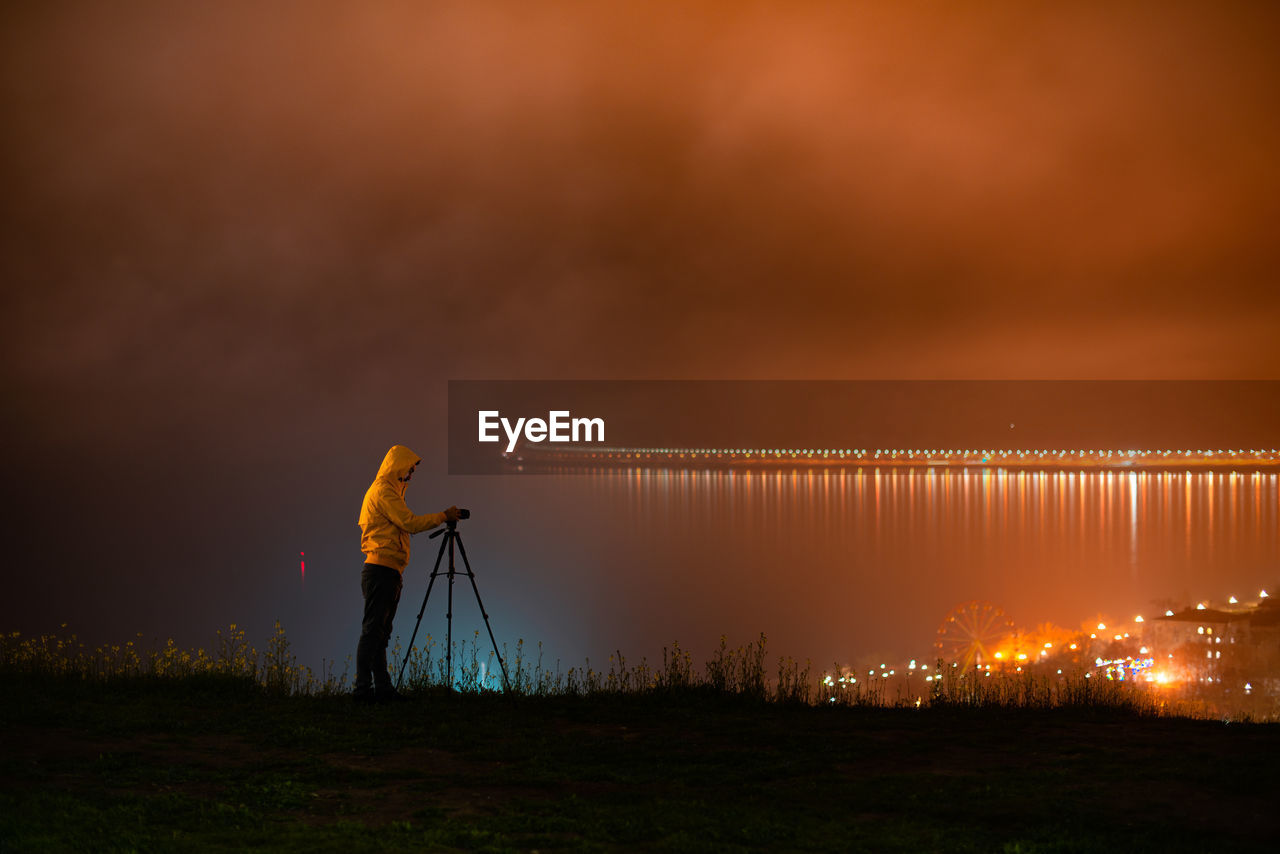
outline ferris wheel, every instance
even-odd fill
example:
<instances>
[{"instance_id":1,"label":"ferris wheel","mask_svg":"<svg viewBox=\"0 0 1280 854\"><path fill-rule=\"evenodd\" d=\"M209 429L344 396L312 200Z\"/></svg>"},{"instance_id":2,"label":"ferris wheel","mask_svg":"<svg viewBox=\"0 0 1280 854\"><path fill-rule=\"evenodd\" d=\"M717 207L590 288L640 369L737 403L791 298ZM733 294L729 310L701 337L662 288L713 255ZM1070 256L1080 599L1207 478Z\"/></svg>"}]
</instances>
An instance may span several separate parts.
<instances>
[{"instance_id":1,"label":"ferris wheel","mask_svg":"<svg viewBox=\"0 0 1280 854\"><path fill-rule=\"evenodd\" d=\"M994 654L1001 641L1013 635L1015 631L1013 623L1000 608L987 601L972 600L955 607L944 619L938 629L934 646L943 661L956 663L961 669L966 670L994 661Z\"/></svg>"}]
</instances>

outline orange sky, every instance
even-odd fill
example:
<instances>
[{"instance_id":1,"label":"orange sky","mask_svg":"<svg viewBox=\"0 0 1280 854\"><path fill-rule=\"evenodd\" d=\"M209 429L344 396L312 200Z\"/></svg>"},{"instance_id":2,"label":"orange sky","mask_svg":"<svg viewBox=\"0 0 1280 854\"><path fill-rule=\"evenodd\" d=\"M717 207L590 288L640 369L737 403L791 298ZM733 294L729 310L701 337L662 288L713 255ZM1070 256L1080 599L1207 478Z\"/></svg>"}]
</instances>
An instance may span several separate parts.
<instances>
[{"instance_id":1,"label":"orange sky","mask_svg":"<svg viewBox=\"0 0 1280 854\"><path fill-rule=\"evenodd\" d=\"M20 379L60 381L92 372L130 371L140 383L266 384L358 375L362 353L444 366L456 376L1253 378L1277 376L1277 241L1280 123L1275 16L1262 4L984 4L980 13L946 4L688 4L659 17L646 4L386 3L374 14L360 4L155 3L9 10L4 28L7 143L7 345Z\"/></svg>"}]
</instances>

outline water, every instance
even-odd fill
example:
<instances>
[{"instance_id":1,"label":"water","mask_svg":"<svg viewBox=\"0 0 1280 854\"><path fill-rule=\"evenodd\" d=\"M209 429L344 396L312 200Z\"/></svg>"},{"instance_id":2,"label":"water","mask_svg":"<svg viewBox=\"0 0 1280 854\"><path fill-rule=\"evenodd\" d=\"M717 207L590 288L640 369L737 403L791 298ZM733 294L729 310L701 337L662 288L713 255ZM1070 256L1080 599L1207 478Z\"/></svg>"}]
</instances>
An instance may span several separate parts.
<instances>
[{"instance_id":1,"label":"water","mask_svg":"<svg viewBox=\"0 0 1280 854\"><path fill-rule=\"evenodd\" d=\"M552 641L558 654L578 649L597 657L613 649L652 656L674 639L704 656L725 632L733 644L768 633L771 649L824 664L879 656L928 657L936 629L951 608L970 599L991 601L1021 627L1050 622L1072 628L1105 619L1115 622L1203 600L1245 599L1280 581L1280 546L1276 473L1032 472L989 469L837 472L640 472L505 479L496 513L511 520L496 559L507 567L485 577L518 590L501 600L526 635Z\"/></svg>"}]
</instances>

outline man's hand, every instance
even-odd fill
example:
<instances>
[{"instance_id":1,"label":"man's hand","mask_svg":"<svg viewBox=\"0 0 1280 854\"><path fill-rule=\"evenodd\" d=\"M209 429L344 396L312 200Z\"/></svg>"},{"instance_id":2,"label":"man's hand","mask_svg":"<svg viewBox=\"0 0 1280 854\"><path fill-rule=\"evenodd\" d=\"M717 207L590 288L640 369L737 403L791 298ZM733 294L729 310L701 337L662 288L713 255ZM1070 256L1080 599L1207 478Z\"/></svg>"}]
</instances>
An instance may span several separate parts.
<instances>
[{"instance_id":1,"label":"man's hand","mask_svg":"<svg viewBox=\"0 0 1280 854\"><path fill-rule=\"evenodd\" d=\"M446 522L456 522L459 518L458 508L455 506L451 506L444 511L446 518Z\"/></svg>"}]
</instances>

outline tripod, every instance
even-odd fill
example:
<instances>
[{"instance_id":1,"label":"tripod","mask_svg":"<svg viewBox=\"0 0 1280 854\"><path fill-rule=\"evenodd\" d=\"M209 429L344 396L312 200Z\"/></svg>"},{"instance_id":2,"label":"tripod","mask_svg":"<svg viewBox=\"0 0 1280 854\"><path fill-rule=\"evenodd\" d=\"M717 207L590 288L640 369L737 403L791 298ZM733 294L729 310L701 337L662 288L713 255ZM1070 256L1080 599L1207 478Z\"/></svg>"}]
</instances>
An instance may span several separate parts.
<instances>
[{"instance_id":1,"label":"tripod","mask_svg":"<svg viewBox=\"0 0 1280 854\"><path fill-rule=\"evenodd\" d=\"M467 575L470 580L496 656L501 668L504 690L510 690L505 664L498 650L487 612L484 607L470 566L456 521L447 521L447 528L430 534L429 539L444 535L417 620L397 681L397 690L401 684L408 658L435 582L441 571L440 567L447 545L449 558L447 571L448 595L446 654L448 678L448 684L452 688L452 622L453 588L455 576L454 546L455 542L463 560Z\"/></svg>"}]
</instances>

